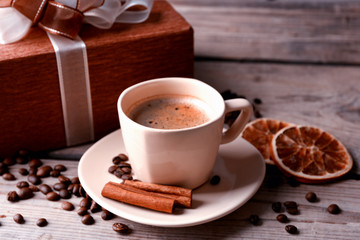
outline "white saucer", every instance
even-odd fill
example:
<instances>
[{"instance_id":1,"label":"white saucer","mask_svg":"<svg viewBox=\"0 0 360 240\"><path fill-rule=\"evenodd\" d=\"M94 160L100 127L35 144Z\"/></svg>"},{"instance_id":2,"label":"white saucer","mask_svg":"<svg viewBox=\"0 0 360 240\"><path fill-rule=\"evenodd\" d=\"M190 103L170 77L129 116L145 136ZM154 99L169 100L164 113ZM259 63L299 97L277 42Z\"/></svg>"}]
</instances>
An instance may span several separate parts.
<instances>
[{"instance_id":1,"label":"white saucer","mask_svg":"<svg viewBox=\"0 0 360 240\"><path fill-rule=\"evenodd\" d=\"M78 175L82 185L90 197L103 207L115 214L119 216L142 224L165 227L179 227L192 226L212 221L222 217L232 212L240 207L248 201L256 192L259 188L265 176L265 163L260 153L249 143L240 137L234 141L225 145L221 145L213 173L221 177L221 182L217 185L204 184L193 192L193 207L189 209L176 208L174 214L163 213L134 206L108 199L101 196L101 191L104 185L109 181L121 182L121 180L108 172L108 168L112 165L112 158L120 153L126 153L120 129L119 129L101 139L86 151L80 160L78 170Z\"/></svg>"}]
</instances>

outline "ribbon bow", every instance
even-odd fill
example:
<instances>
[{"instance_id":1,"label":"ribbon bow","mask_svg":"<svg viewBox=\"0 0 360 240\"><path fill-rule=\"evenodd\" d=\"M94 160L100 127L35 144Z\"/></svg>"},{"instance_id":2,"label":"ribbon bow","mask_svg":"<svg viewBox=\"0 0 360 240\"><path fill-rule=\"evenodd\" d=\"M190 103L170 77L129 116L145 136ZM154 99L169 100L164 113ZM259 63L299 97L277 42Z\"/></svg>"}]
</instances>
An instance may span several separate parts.
<instances>
[{"instance_id":1,"label":"ribbon bow","mask_svg":"<svg viewBox=\"0 0 360 240\"><path fill-rule=\"evenodd\" d=\"M36 25L42 29L52 34L59 35L72 39L75 39L81 28L83 22L88 23L96 27L104 29L110 28L114 22L133 23L137 23L146 20L151 10L153 2L152 0L58 0L0 0L0 43L4 44L18 41L26 35L32 25ZM125 10L136 5L145 6L145 10L131 12Z\"/></svg>"}]
</instances>

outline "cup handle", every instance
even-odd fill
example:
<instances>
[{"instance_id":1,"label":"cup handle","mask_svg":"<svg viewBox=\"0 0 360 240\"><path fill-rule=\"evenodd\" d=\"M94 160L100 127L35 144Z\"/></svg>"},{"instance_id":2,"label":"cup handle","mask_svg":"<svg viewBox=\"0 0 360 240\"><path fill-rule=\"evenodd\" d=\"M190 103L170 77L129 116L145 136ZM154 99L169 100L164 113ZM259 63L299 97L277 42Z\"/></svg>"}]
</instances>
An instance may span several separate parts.
<instances>
[{"instance_id":1,"label":"cup handle","mask_svg":"<svg viewBox=\"0 0 360 240\"><path fill-rule=\"evenodd\" d=\"M238 99L233 99L225 100L225 114L230 112L239 111L241 110L241 112L230 127L229 129L224 132L222 137L221 144L229 143L230 142L234 140L241 132L250 119L252 115L253 111L253 108L251 104L248 100L244 99L236 98Z\"/></svg>"}]
</instances>

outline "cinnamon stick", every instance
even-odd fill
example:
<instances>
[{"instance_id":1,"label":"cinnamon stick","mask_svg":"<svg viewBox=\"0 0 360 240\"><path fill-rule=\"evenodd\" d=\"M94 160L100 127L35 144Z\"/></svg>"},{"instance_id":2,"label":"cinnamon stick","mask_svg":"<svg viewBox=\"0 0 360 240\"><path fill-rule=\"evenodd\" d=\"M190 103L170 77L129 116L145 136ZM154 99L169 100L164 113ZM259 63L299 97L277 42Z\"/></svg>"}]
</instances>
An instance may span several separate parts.
<instances>
[{"instance_id":1,"label":"cinnamon stick","mask_svg":"<svg viewBox=\"0 0 360 240\"><path fill-rule=\"evenodd\" d=\"M178 195L187 197L191 198L192 196L192 189L190 189L174 186L163 185L151 183L142 182L140 181L124 180L124 184L132 186L146 191L153 192L161 193Z\"/></svg>"},{"instance_id":2,"label":"cinnamon stick","mask_svg":"<svg viewBox=\"0 0 360 240\"><path fill-rule=\"evenodd\" d=\"M172 213L175 201L174 199L169 198L160 196L146 191L129 186L125 186L124 184L120 184L112 182L106 183L101 192L102 196L115 200L134 205L163 212Z\"/></svg>"}]
</instances>

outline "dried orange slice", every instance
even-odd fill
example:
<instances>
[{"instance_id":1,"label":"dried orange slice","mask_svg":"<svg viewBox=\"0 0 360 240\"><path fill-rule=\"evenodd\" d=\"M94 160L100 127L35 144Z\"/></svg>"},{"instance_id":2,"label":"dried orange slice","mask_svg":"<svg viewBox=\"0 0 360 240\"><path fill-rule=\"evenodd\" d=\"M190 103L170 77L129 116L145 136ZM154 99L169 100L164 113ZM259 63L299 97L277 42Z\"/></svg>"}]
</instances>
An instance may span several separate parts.
<instances>
[{"instance_id":1,"label":"dried orange slice","mask_svg":"<svg viewBox=\"0 0 360 240\"><path fill-rule=\"evenodd\" d=\"M276 165L287 175L293 177L300 182L309 183L322 183L337 179L350 171L353 165L353 161L350 155L342 143L333 136L326 132L318 128L307 126L297 126L293 125L282 129L274 135L271 144L272 156Z\"/></svg>"},{"instance_id":2,"label":"dried orange slice","mask_svg":"<svg viewBox=\"0 0 360 240\"><path fill-rule=\"evenodd\" d=\"M269 164L274 165L270 152L271 141L274 135L281 129L285 127L291 125L288 123L268 118L259 118L248 123L241 134L242 137L256 147L262 155L266 163Z\"/></svg>"}]
</instances>

